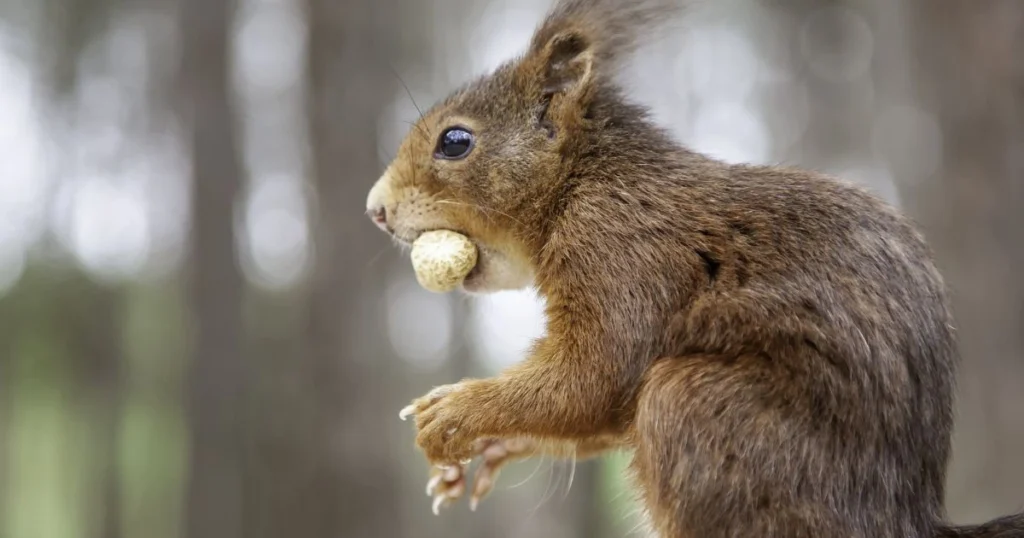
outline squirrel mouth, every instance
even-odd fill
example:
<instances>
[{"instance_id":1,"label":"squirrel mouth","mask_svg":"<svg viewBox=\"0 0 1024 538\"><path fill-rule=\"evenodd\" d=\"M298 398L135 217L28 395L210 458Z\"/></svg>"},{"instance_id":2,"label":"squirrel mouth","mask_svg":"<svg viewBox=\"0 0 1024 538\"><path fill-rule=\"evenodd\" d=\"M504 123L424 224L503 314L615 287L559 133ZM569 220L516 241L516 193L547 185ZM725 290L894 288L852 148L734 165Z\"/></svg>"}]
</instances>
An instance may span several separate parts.
<instances>
[{"instance_id":1,"label":"squirrel mouth","mask_svg":"<svg viewBox=\"0 0 1024 538\"><path fill-rule=\"evenodd\" d=\"M487 262L487 258L489 255L488 250L471 237L466 236L475 247L477 251L477 260L475 264L463 279L463 288L464 290L467 283L471 285L481 278L483 278L484 266Z\"/></svg>"},{"instance_id":2,"label":"squirrel mouth","mask_svg":"<svg viewBox=\"0 0 1024 538\"><path fill-rule=\"evenodd\" d=\"M468 280L470 281L479 275L482 271L483 259L481 258L482 254L478 247L478 257L477 262L470 271L465 275L464 281Z\"/></svg>"},{"instance_id":3,"label":"squirrel mouth","mask_svg":"<svg viewBox=\"0 0 1024 538\"><path fill-rule=\"evenodd\" d=\"M463 235L474 245L477 251L477 262L469 272L463 279L463 282L472 282L481 277L484 269L483 266L486 262L486 258L490 256L490 252L472 237L457 228L428 228L430 229L393 231L391 235L393 239L404 247L412 247L416 240L425 233L430 231L447 230Z\"/></svg>"}]
</instances>

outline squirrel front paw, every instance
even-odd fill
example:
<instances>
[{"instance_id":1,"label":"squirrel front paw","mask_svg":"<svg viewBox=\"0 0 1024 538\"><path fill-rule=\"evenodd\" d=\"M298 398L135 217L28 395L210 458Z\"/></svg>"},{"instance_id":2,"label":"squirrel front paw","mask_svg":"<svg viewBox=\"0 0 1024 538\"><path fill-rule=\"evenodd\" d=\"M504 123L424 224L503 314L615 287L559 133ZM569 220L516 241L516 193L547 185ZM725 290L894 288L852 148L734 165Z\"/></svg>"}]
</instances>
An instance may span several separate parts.
<instances>
[{"instance_id":1,"label":"squirrel front paw","mask_svg":"<svg viewBox=\"0 0 1024 538\"><path fill-rule=\"evenodd\" d=\"M481 500L492 491L502 467L512 461L530 456L538 449L532 440L521 438L505 440L491 439L478 440L474 445L474 458L479 458L480 462L473 478L469 504L471 510L475 510ZM448 506L466 492L468 479L468 464L460 464L444 468L432 467L430 478L427 485L427 495L433 498L432 508L435 515L439 513L440 508Z\"/></svg>"},{"instance_id":2,"label":"squirrel front paw","mask_svg":"<svg viewBox=\"0 0 1024 538\"><path fill-rule=\"evenodd\" d=\"M487 381L470 380L454 384L437 387L425 396L418 399L401 411L400 416L403 420L411 416L415 416L418 432L416 442L431 464L446 468L459 465L471 460L475 455L474 444L482 435L481 423L487 418L484 404L488 399L483 396L487 390Z\"/></svg>"}]
</instances>

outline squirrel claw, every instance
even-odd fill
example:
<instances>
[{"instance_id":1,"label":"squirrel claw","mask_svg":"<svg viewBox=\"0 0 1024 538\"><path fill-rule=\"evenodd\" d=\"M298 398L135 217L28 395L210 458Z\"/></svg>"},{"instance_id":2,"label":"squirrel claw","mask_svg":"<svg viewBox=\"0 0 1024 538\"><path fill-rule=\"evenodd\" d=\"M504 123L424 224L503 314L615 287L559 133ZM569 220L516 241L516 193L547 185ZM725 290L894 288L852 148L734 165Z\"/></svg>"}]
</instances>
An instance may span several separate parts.
<instances>
[{"instance_id":1,"label":"squirrel claw","mask_svg":"<svg viewBox=\"0 0 1024 538\"><path fill-rule=\"evenodd\" d=\"M454 384L452 385L445 385L436 387L423 397L419 398L409 405L401 409L399 413L399 418L404 421L410 417L422 412L436 403L445 396L458 390L462 384Z\"/></svg>"},{"instance_id":2,"label":"squirrel claw","mask_svg":"<svg viewBox=\"0 0 1024 538\"><path fill-rule=\"evenodd\" d=\"M465 477L466 469L462 466L435 466L432 472L426 488L427 495L433 498L432 511L438 516L440 509L448 506L464 494L466 487L466 481Z\"/></svg>"},{"instance_id":3,"label":"squirrel claw","mask_svg":"<svg viewBox=\"0 0 1024 538\"><path fill-rule=\"evenodd\" d=\"M399 418L403 421L407 420L409 417L414 415L416 410L416 405L408 405L402 409L399 413Z\"/></svg>"},{"instance_id":4,"label":"squirrel claw","mask_svg":"<svg viewBox=\"0 0 1024 538\"><path fill-rule=\"evenodd\" d=\"M432 498L432 510L438 515L441 509L449 506L469 491L469 507L471 511L476 511L482 500L490 494L494 488L501 468L509 462L533 451L535 446L527 440L519 439L508 440L480 439L474 445L475 456L481 460L471 485L469 481L468 466L472 460L453 465L445 464L437 464L433 466L426 488L427 495Z\"/></svg>"},{"instance_id":5,"label":"squirrel claw","mask_svg":"<svg viewBox=\"0 0 1024 538\"><path fill-rule=\"evenodd\" d=\"M465 487L464 483L461 477L460 477L457 482L449 486L447 490L441 491L435 495L432 506L432 510L435 515L439 515L440 509L449 506L452 502L460 497L464 493Z\"/></svg>"},{"instance_id":6,"label":"squirrel claw","mask_svg":"<svg viewBox=\"0 0 1024 538\"><path fill-rule=\"evenodd\" d=\"M432 477L428 482L426 488L426 496L433 496L437 488L440 484L444 475L438 474Z\"/></svg>"},{"instance_id":7,"label":"squirrel claw","mask_svg":"<svg viewBox=\"0 0 1024 538\"><path fill-rule=\"evenodd\" d=\"M448 497L441 495L435 497L432 506L432 511L434 515L439 515L441 507L449 502Z\"/></svg>"}]
</instances>

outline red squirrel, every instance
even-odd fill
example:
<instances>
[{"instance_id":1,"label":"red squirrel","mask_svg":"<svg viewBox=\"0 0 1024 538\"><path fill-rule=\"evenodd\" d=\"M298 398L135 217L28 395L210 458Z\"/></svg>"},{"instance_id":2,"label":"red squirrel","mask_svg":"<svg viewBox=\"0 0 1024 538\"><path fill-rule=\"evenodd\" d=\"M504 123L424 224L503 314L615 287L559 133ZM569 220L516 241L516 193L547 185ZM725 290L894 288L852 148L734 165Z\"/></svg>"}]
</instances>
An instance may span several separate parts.
<instances>
[{"instance_id":1,"label":"red squirrel","mask_svg":"<svg viewBox=\"0 0 1024 538\"><path fill-rule=\"evenodd\" d=\"M585 458L613 448L633 451L631 473L652 526L661 538L821 538L1024 537L1024 515L1009 516L980 526L956 527L944 523L944 483L950 451L957 350L946 288L923 237L905 217L870 193L819 173L792 168L725 164L684 148L650 120L646 109L629 101L612 79L643 34L681 7L682 0L560 0L540 24L526 53L452 93L418 120L367 199L368 215L397 240L409 244L425 231L450 230L467 236L479 252L477 264L461 285L470 294L534 286L545 302L546 330L522 362L491 378L466 380L438 388L412 403L418 446L437 469L428 487L437 497L435 509L466 492L465 462L481 456L483 464L471 489L473 505L488 492L501 465L513 459L541 454Z\"/></svg>"}]
</instances>

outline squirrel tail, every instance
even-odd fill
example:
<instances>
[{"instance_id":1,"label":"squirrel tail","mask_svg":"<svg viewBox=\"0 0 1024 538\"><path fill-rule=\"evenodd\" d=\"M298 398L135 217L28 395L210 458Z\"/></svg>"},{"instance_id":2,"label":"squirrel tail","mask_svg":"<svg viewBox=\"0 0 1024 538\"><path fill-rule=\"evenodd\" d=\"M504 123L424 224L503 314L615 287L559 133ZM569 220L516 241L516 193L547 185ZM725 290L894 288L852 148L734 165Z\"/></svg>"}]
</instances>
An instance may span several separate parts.
<instances>
[{"instance_id":1,"label":"squirrel tail","mask_svg":"<svg viewBox=\"0 0 1024 538\"><path fill-rule=\"evenodd\" d=\"M1024 513L1007 516L978 525L950 527L944 527L938 533L937 538L1024 538Z\"/></svg>"}]
</instances>

